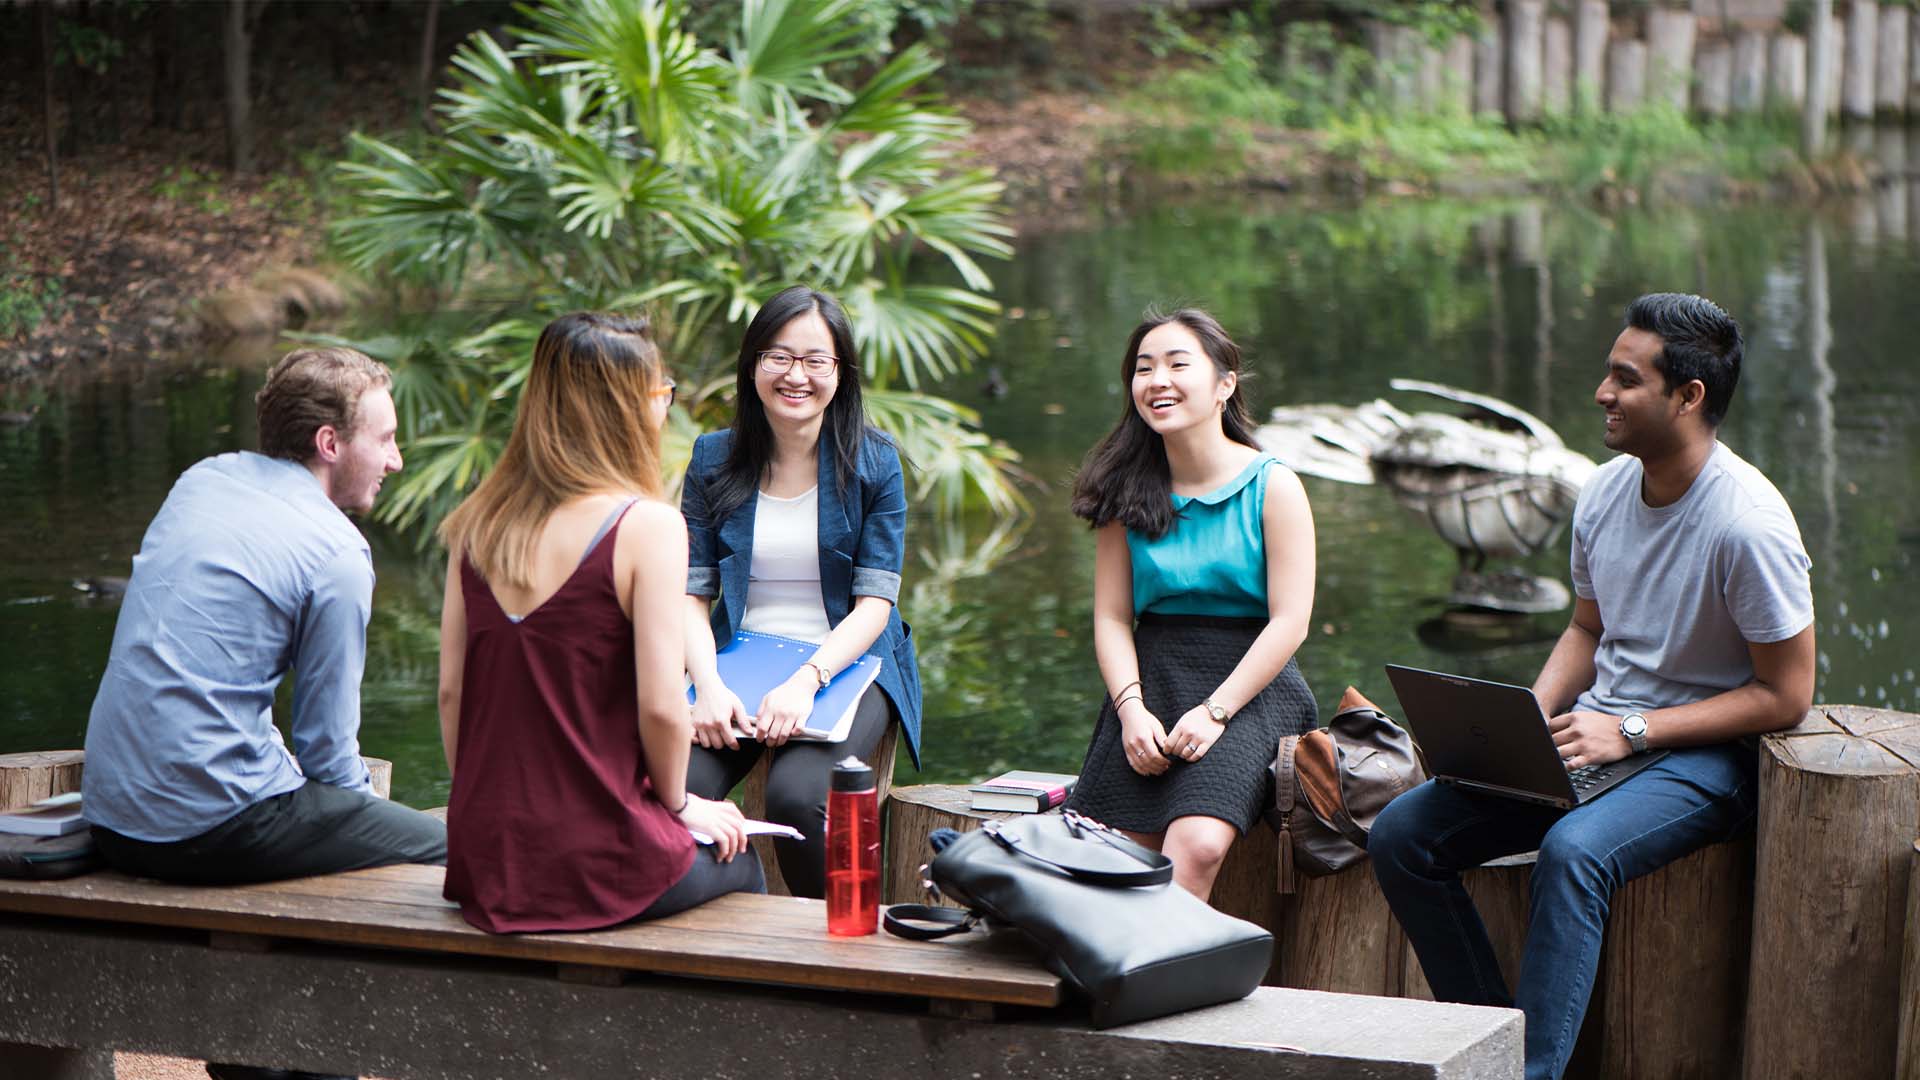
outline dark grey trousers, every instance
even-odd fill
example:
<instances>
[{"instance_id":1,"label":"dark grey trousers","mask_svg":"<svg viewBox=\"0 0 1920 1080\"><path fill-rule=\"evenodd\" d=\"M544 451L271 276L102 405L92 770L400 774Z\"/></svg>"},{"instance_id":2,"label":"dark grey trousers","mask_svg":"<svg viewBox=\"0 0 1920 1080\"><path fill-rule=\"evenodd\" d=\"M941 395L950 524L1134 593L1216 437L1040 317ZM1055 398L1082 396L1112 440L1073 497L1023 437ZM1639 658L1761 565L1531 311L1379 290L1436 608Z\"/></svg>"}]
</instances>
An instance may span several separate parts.
<instances>
[{"instance_id":1,"label":"dark grey trousers","mask_svg":"<svg viewBox=\"0 0 1920 1080\"><path fill-rule=\"evenodd\" d=\"M794 897L824 898L825 890L825 812L833 763L851 754L870 764L893 711L887 696L876 683L862 695L846 741L833 743L791 741L774 750L766 790L766 815L772 821L793 826L806 837L802 842L776 838L775 849L782 876ZM741 740L739 750L693 747L687 777L688 791L705 798L722 799L749 773L766 748L757 741Z\"/></svg>"},{"instance_id":2,"label":"dark grey trousers","mask_svg":"<svg viewBox=\"0 0 1920 1080\"><path fill-rule=\"evenodd\" d=\"M91 832L104 858L114 868L130 874L185 884L240 884L278 880L402 863L445 864L447 844L445 823L426 814L370 794L310 781L293 791L260 801L199 836L172 842L150 842L130 838L96 825Z\"/></svg>"}]
</instances>

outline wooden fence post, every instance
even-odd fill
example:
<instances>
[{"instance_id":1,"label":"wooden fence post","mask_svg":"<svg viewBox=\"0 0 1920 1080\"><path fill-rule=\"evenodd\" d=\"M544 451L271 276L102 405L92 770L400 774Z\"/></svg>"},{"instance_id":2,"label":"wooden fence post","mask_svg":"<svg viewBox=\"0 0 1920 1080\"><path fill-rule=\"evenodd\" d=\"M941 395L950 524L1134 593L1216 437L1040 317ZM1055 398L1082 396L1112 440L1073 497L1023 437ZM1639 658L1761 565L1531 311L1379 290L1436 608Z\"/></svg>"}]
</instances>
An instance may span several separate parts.
<instances>
[{"instance_id":1,"label":"wooden fence post","mask_svg":"<svg viewBox=\"0 0 1920 1080\"><path fill-rule=\"evenodd\" d=\"M1542 113L1545 0L1509 0L1506 13L1506 115L1510 124L1518 125L1536 122Z\"/></svg>"},{"instance_id":2,"label":"wooden fence post","mask_svg":"<svg viewBox=\"0 0 1920 1080\"><path fill-rule=\"evenodd\" d=\"M1740 32L1735 39L1733 50L1733 68L1729 99L1730 112L1737 115L1748 115L1761 112L1765 106L1767 70L1767 38L1757 30L1748 29Z\"/></svg>"},{"instance_id":3,"label":"wooden fence post","mask_svg":"<svg viewBox=\"0 0 1920 1080\"><path fill-rule=\"evenodd\" d=\"M1542 106L1544 113L1551 115L1564 115L1571 110L1573 89L1573 59L1572 30L1565 18L1547 17L1543 34L1542 73Z\"/></svg>"},{"instance_id":4,"label":"wooden fence post","mask_svg":"<svg viewBox=\"0 0 1920 1080\"><path fill-rule=\"evenodd\" d=\"M1848 12L1844 36L1841 91L1843 114L1849 120L1871 119L1874 112L1875 78L1879 6L1869 0L1854 0Z\"/></svg>"},{"instance_id":5,"label":"wooden fence post","mask_svg":"<svg viewBox=\"0 0 1920 1080\"><path fill-rule=\"evenodd\" d=\"M1630 112L1640 107L1645 92L1647 71L1647 47L1644 42L1623 39L1613 41L1609 47L1607 83L1607 107L1609 112L1616 113Z\"/></svg>"},{"instance_id":6,"label":"wooden fence post","mask_svg":"<svg viewBox=\"0 0 1920 1080\"><path fill-rule=\"evenodd\" d=\"M1910 11L1904 6L1889 6L1879 13L1879 39L1876 60L1876 111L1881 115L1898 118L1906 113L1908 96Z\"/></svg>"},{"instance_id":7,"label":"wooden fence post","mask_svg":"<svg viewBox=\"0 0 1920 1080\"><path fill-rule=\"evenodd\" d=\"M1481 29L1474 42L1474 68L1475 74L1473 107L1476 114L1502 114L1504 110L1504 74L1505 56L1504 37L1500 21L1483 9Z\"/></svg>"},{"instance_id":8,"label":"wooden fence post","mask_svg":"<svg viewBox=\"0 0 1920 1080\"><path fill-rule=\"evenodd\" d=\"M1734 48L1722 41L1701 46L1695 55L1697 83L1694 89L1696 111L1702 116L1715 119L1724 119L1730 111L1734 79Z\"/></svg>"},{"instance_id":9,"label":"wooden fence post","mask_svg":"<svg viewBox=\"0 0 1920 1080\"><path fill-rule=\"evenodd\" d=\"M1576 108L1583 113L1600 112L1603 100L1605 67L1611 25L1606 0L1580 0L1575 11L1574 48L1574 78L1573 91Z\"/></svg>"},{"instance_id":10,"label":"wooden fence post","mask_svg":"<svg viewBox=\"0 0 1920 1080\"><path fill-rule=\"evenodd\" d=\"M1456 35L1448 44L1443 56L1441 99L1444 111L1461 116L1470 116L1473 111L1474 77L1474 41L1464 35Z\"/></svg>"},{"instance_id":11,"label":"wooden fence post","mask_svg":"<svg viewBox=\"0 0 1920 1080\"><path fill-rule=\"evenodd\" d=\"M1749 1080L1810 1076L1834 1079L1887 1077L1893 1072L1898 1038L1901 951L1908 903L1909 854L1920 807L1920 716L1858 706L1817 706L1792 730L1763 738L1759 758L1760 793L1753 935L1742 1074Z\"/></svg>"},{"instance_id":12,"label":"wooden fence post","mask_svg":"<svg viewBox=\"0 0 1920 1080\"><path fill-rule=\"evenodd\" d=\"M1698 20L1690 9L1680 10L1655 6L1648 10L1646 22L1647 57L1645 99L1651 103L1667 105L1684 113L1688 106Z\"/></svg>"},{"instance_id":13,"label":"wooden fence post","mask_svg":"<svg viewBox=\"0 0 1920 1080\"><path fill-rule=\"evenodd\" d=\"M1908 77L1907 109L1910 116L1920 116L1920 17L1909 17Z\"/></svg>"},{"instance_id":14,"label":"wooden fence post","mask_svg":"<svg viewBox=\"0 0 1920 1080\"><path fill-rule=\"evenodd\" d=\"M1806 40L1798 35L1784 32L1774 36L1770 43L1768 62L1767 108L1772 111L1797 114L1806 104L1808 54Z\"/></svg>"}]
</instances>

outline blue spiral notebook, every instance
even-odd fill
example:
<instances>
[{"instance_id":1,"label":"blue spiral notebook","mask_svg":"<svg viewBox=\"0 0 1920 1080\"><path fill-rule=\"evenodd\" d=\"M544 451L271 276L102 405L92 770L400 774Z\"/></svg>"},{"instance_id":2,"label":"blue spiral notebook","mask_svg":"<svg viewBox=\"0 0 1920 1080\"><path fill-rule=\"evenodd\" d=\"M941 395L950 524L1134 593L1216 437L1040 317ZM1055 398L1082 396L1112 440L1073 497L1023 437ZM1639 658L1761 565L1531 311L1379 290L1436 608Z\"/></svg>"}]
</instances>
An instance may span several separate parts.
<instances>
[{"instance_id":1,"label":"blue spiral notebook","mask_svg":"<svg viewBox=\"0 0 1920 1080\"><path fill-rule=\"evenodd\" d=\"M718 673L725 684L749 710L755 709L767 693L787 679L819 648L817 644L741 630L716 656ZM812 715L791 738L805 741L840 742L846 738L861 698L880 673L882 659L870 652L836 675L816 694ZM689 704L696 700L693 687L687 689ZM736 736L751 737L747 733L736 731Z\"/></svg>"}]
</instances>

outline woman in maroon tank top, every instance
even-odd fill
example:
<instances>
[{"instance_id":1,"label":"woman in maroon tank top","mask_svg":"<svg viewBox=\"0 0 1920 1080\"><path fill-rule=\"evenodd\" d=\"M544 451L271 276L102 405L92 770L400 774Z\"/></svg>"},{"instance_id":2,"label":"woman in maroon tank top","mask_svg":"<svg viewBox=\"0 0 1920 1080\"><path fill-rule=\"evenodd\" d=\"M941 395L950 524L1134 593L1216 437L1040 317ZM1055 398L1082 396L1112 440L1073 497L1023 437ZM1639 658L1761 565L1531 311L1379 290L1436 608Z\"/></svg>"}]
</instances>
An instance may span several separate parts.
<instances>
[{"instance_id":1,"label":"woman in maroon tank top","mask_svg":"<svg viewBox=\"0 0 1920 1080\"><path fill-rule=\"evenodd\" d=\"M442 625L440 719L452 779L445 892L471 924L492 932L587 929L676 912L727 891L763 891L762 869L746 843L742 816L731 803L692 797L685 788L692 728L684 691L681 609L687 571L687 535L681 515L660 499L660 428L674 395L645 320L582 312L556 319L541 335L511 437L491 475L443 522L440 535L450 551ZM713 843L695 845L695 830Z\"/></svg>"}]
</instances>

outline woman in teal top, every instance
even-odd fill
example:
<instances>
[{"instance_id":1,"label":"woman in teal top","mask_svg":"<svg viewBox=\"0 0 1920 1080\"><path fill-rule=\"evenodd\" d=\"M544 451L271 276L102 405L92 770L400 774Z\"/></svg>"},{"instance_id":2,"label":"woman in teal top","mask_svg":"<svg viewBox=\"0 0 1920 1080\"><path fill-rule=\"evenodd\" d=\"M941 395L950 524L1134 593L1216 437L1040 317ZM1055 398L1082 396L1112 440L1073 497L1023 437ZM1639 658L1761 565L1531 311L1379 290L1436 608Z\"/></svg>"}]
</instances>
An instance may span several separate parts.
<instances>
[{"instance_id":1,"label":"woman in teal top","mask_svg":"<svg viewBox=\"0 0 1920 1080\"><path fill-rule=\"evenodd\" d=\"M1314 531L1305 491L1295 475L1256 446L1248 407L1239 389L1241 353L1217 322L1203 311L1184 309L1165 316L1152 313L1132 332L1122 365L1130 401L1118 424L1089 455L1076 482L1072 510L1097 529L1094 633L1096 658L1108 692L1069 806L1165 852L1175 864L1175 880L1204 900L1231 842L1255 822L1267 797L1269 767L1282 736L1309 730L1318 713L1294 657L1310 623L1315 563Z\"/></svg>"}]
</instances>

